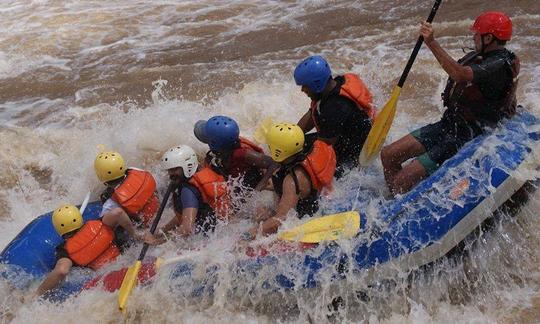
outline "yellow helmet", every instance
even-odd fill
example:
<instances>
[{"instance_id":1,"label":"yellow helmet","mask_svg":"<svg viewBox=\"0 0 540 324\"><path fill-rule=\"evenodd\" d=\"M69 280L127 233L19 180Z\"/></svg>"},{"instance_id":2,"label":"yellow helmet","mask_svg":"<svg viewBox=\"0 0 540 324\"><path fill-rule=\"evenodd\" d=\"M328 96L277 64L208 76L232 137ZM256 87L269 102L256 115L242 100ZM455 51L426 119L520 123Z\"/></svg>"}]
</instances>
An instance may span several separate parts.
<instances>
[{"instance_id":1,"label":"yellow helmet","mask_svg":"<svg viewBox=\"0 0 540 324\"><path fill-rule=\"evenodd\" d=\"M94 162L94 168L97 176L100 181L104 183L120 178L125 175L126 169L124 160L118 152L110 151L108 152L102 152L98 154Z\"/></svg>"},{"instance_id":2,"label":"yellow helmet","mask_svg":"<svg viewBox=\"0 0 540 324\"><path fill-rule=\"evenodd\" d=\"M79 210L76 206L69 204L65 204L56 209L53 213L52 218L52 222L56 231L60 236L78 229L83 226L83 219L81 214Z\"/></svg>"},{"instance_id":3,"label":"yellow helmet","mask_svg":"<svg viewBox=\"0 0 540 324\"><path fill-rule=\"evenodd\" d=\"M304 132L297 124L279 123L272 126L268 131L266 135L266 141L269 147L271 158L277 162L281 162L301 151L302 151L305 139Z\"/></svg>"}]
</instances>

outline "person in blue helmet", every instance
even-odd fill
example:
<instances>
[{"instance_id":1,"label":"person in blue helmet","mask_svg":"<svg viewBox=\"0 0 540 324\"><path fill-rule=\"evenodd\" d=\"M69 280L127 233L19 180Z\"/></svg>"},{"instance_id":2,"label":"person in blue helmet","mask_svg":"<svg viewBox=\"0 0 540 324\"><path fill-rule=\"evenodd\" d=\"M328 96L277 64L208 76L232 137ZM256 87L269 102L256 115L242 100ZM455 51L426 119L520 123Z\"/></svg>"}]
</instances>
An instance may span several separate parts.
<instances>
[{"instance_id":1,"label":"person in blue helmet","mask_svg":"<svg viewBox=\"0 0 540 324\"><path fill-rule=\"evenodd\" d=\"M205 161L209 165L216 171L226 177L241 178L243 187L249 189L255 189L260 190L266 182L262 180L266 170L272 170L277 168L271 158L265 155L260 147L245 138L241 137L238 125L231 117L217 115L207 120L201 120L196 123L194 129L194 133L198 140L209 145L210 151L207 153ZM265 179L271 177L267 175Z\"/></svg>"},{"instance_id":2,"label":"person in blue helmet","mask_svg":"<svg viewBox=\"0 0 540 324\"><path fill-rule=\"evenodd\" d=\"M336 177L340 177L344 171L357 166L360 152L370 130L375 113L370 92L358 75L351 73L333 77L330 67L326 60L320 56L310 56L298 64L294 71L294 78L297 85L301 86L301 90L311 99L310 107L297 124L307 133L316 127L317 133L312 135L332 145L336 153L337 163Z\"/></svg>"}]
</instances>

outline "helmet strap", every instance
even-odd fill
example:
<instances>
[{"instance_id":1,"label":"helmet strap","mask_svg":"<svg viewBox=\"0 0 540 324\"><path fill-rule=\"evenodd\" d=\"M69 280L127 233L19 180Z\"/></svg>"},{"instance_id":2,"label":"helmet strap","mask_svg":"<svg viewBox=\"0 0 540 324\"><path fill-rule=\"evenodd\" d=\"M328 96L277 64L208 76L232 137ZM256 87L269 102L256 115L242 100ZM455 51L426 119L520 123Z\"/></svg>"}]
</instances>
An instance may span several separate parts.
<instances>
[{"instance_id":1,"label":"helmet strap","mask_svg":"<svg viewBox=\"0 0 540 324\"><path fill-rule=\"evenodd\" d=\"M318 93L313 92L314 96L314 98L311 98L315 100L313 101L320 101L322 98L322 92Z\"/></svg>"},{"instance_id":2,"label":"helmet strap","mask_svg":"<svg viewBox=\"0 0 540 324\"><path fill-rule=\"evenodd\" d=\"M299 152L288 158L286 159L292 159L286 163L282 164L286 167L284 168L292 168L297 165L305 159L308 154L303 150Z\"/></svg>"},{"instance_id":3,"label":"helmet strap","mask_svg":"<svg viewBox=\"0 0 540 324\"><path fill-rule=\"evenodd\" d=\"M486 33L481 35L481 42L482 46L481 49L480 54L484 54L485 53L485 49L492 44L495 40L494 36L492 34ZM484 36L486 36L487 35L492 35L492 39L490 43L486 44L484 41Z\"/></svg>"},{"instance_id":4,"label":"helmet strap","mask_svg":"<svg viewBox=\"0 0 540 324\"><path fill-rule=\"evenodd\" d=\"M177 183L183 183L187 182L188 179L185 176L182 168L182 171L180 175L169 176L170 181Z\"/></svg>"},{"instance_id":5,"label":"helmet strap","mask_svg":"<svg viewBox=\"0 0 540 324\"><path fill-rule=\"evenodd\" d=\"M102 203L104 203L109 199L111 198L114 193L114 188L110 186L107 186L103 193L100 195L100 199Z\"/></svg>"}]
</instances>

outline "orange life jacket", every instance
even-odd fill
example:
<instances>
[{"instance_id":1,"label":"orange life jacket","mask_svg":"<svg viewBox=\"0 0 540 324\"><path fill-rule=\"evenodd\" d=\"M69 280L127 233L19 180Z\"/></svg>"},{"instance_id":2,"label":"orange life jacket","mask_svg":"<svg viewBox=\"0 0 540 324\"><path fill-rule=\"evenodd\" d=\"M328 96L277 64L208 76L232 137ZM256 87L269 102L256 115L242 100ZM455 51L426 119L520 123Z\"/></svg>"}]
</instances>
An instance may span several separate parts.
<instances>
[{"instance_id":1,"label":"orange life jacket","mask_svg":"<svg viewBox=\"0 0 540 324\"><path fill-rule=\"evenodd\" d=\"M240 141L240 147L246 149L251 149L257 152L262 153L264 152L263 149L251 141L245 138L241 137L239 137Z\"/></svg>"},{"instance_id":2,"label":"orange life jacket","mask_svg":"<svg viewBox=\"0 0 540 324\"><path fill-rule=\"evenodd\" d=\"M375 109L372 103L372 95L368 88L358 75L351 73L347 73L343 75L345 82L341 86L339 95L347 98L351 100L356 104L357 108L363 110L368 116L372 121L375 117ZM311 116L317 130L320 130L315 117L315 113L318 107L319 101L312 101L311 106Z\"/></svg>"},{"instance_id":3,"label":"orange life jacket","mask_svg":"<svg viewBox=\"0 0 540 324\"><path fill-rule=\"evenodd\" d=\"M254 143L247 139L242 137L239 137L240 141L240 147L234 149L237 150L253 150L259 153L264 153L264 150L260 147ZM218 168L223 168L223 166L214 165L212 162L213 156L211 155L212 151L209 151L206 157L204 162L203 167L207 167L214 166ZM234 167L229 167L232 169L238 165L242 165L242 162L232 161L231 164Z\"/></svg>"},{"instance_id":4,"label":"orange life jacket","mask_svg":"<svg viewBox=\"0 0 540 324\"><path fill-rule=\"evenodd\" d=\"M359 77L358 75L352 73L348 73L344 75L345 81L340 90L340 95L348 98L355 102L358 108L362 109L369 117L372 121L375 117L375 110L372 103L372 94L364 83Z\"/></svg>"},{"instance_id":5,"label":"orange life jacket","mask_svg":"<svg viewBox=\"0 0 540 324\"><path fill-rule=\"evenodd\" d=\"M115 201L132 217L140 218L142 222L147 227L157 211L159 207L159 200L155 194L156 186L155 180L150 172L136 169L129 169L127 172L127 176L123 182L114 191L112 198Z\"/></svg>"},{"instance_id":6,"label":"orange life jacket","mask_svg":"<svg viewBox=\"0 0 540 324\"><path fill-rule=\"evenodd\" d=\"M204 203L208 204L214 211L216 217L223 220L227 218L227 214L230 203L230 199L227 188L227 185L223 176L215 172L209 167L205 167L193 175L188 182L197 188L201 194Z\"/></svg>"},{"instance_id":7,"label":"orange life jacket","mask_svg":"<svg viewBox=\"0 0 540 324\"><path fill-rule=\"evenodd\" d=\"M91 220L82 226L75 235L67 239L64 245L70 259L76 264L80 266L86 266L95 270L107 263L115 260L120 253L119 250L113 242L114 238L114 233L112 229L98 220Z\"/></svg>"},{"instance_id":8,"label":"orange life jacket","mask_svg":"<svg viewBox=\"0 0 540 324\"><path fill-rule=\"evenodd\" d=\"M260 169L252 165L246 161L245 156L246 152L254 151L258 153L262 153L264 152L261 147L258 146L252 142L244 138L240 137L240 147L236 148L230 156L226 172L228 176L236 177L240 176L244 176L244 180L248 182L255 182L254 186L256 185L262 176L262 173Z\"/></svg>"},{"instance_id":9,"label":"orange life jacket","mask_svg":"<svg viewBox=\"0 0 540 324\"><path fill-rule=\"evenodd\" d=\"M336 168L336 157L335 152L332 146L320 140L316 140L313 144L313 147L311 151L301 163L302 167L306 170L310 178L313 188L320 192L324 188L330 189Z\"/></svg>"}]
</instances>

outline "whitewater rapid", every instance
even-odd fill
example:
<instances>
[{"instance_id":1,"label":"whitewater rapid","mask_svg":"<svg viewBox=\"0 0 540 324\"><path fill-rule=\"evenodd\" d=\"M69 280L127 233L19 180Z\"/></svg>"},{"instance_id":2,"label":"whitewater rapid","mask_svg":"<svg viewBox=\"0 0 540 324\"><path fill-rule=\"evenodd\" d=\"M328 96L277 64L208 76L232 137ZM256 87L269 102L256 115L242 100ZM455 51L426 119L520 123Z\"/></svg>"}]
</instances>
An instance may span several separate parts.
<instances>
[{"instance_id":1,"label":"whitewater rapid","mask_svg":"<svg viewBox=\"0 0 540 324\"><path fill-rule=\"evenodd\" d=\"M377 108L385 104L415 43L419 22L427 16L431 3L417 0L343 1L126 1L4 0L0 9L0 167L0 247L4 248L29 221L65 202L80 203L89 190L96 200L103 188L94 175L93 160L101 147L120 151L129 165L153 172L163 193L167 175L159 168L159 157L169 147L179 144L191 145L202 158L207 148L195 139L191 130L196 121L221 113L238 120L242 135L250 137L264 117L295 123L306 110L310 102L294 83L291 72L302 58L317 53L326 57L336 75L351 71L359 74L371 88ZM347 305L343 317L327 316L335 292L324 284L316 292L300 291L268 299L257 289L234 300L227 300L227 292L239 285L234 273L220 272L217 297L197 301L181 298L170 287L184 283L168 281L165 275L150 287L137 290L130 303L138 312L129 313L128 322L264 322L363 321L375 323L432 322L535 322L540 316L540 223L537 216L540 205L540 193L536 193L516 218L504 217L494 230L469 243L463 256L442 259L431 271L403 273L389 286L372 288L370 301ZM499 9L509 13L515 24L515 37L507 46L521 57L522 69L518 94L519 103L540 116L540 4L533 0L467 2L444 0L434 24L439 42L456 58L463 56L463 47L471 46L469 27L475 16L485 9ZM11 291L6 282L0 282L0 322L116 322L124 320L115 307L116 295L96 290L86 291L60 305L48 302L22 302L26 292ZM400 97L397 116L387 142L394 140L420 126L438 119L444 109L439 99L447 76L428 50L422 48ZM244 218L237 229L221 230L202 258L229 265L236 256L229 251L236 234L249 222ZM345 194L358 180L385 193L384 180L377 173L359 170L337 186L335 195ZM184 247L172 243L152 251L154 255L166 254ZM357 294L344 283L336 289L344 296ZM120 261L129 265L138 252L133 248ZM373 169L380 172L379 160ZM173 217L168 210L163 218Z\"/></svg>"}]
</instances>

